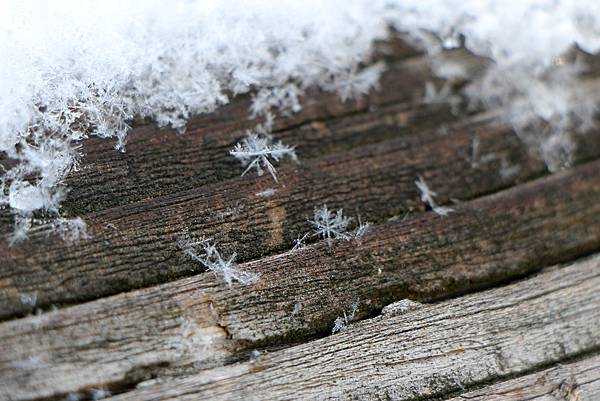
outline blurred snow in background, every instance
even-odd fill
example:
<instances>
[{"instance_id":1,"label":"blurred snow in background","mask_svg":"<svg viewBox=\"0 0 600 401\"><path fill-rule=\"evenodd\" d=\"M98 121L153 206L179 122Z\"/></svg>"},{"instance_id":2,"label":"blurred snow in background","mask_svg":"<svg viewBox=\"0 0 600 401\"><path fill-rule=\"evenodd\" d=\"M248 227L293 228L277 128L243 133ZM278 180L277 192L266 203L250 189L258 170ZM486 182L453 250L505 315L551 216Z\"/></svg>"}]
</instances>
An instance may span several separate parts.
<instances>
[{"instance_id":1,"label":"blurred snow in background","mask_svg":"<svg viewBox=\"0 0 600 401\"><path fill-rule=\"evenodd\" d=\"M525 142L539 151L552 171L568 164L574 145L571 136L593 126L599 94L588 89L583 52L596 53L600 47L600 2L593 0L460 0L297 0L293 1L221 0L56 1L52 2L4 0L0 4L0 158L18 160L0 172L0 205L8 205L16 215L16 226L28 228L32 212L40 210L55 214L66 193L62 183L67 174L78 166L78 142L89 135L116 139L116 148L124 149L128 125L135 116L152 118L158 125L183 130L187 119L194 114L211 112L239 93L253 92L255 99L249 114L259 115L274 111L299 111L304 90L310 86L338 92L343 99L359 96L376 84L383 65L368 66L375 40L386 39L392 26L423 47L431 55L435 72L448 79L471 79L464 91L472 106L502 109L502 119L512 124ZM443 50L463 46L471 53L491 60L484 69L472 72L462 58Z\"/></svg>"}]
</instances>

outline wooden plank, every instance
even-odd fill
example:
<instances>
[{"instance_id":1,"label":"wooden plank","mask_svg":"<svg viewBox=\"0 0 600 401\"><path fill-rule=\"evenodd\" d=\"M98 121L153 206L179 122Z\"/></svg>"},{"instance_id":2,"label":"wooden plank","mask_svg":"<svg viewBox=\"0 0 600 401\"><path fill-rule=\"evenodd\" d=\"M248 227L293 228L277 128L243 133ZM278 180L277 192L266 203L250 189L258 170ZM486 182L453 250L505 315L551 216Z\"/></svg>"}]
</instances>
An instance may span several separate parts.
<instances>
[{"instance_id":1,"label":"wooden plank","mask_svg":"<svg viewBox=\"0 0 600 401\"><path fill-rule=\"evenodd\" d=\"M445 203L452 198L467 200L540 175L545 172L544 164L529 154L515 135L505 127L496 125L483 118L461 124L446 134L432 131L399 137L328 157L306 161L300 165L286 164L279 169L281 186L274 186L271 177L252 178L242 177L86 216L92 239L75 244L63 243L42 231L27 241L11 247L0 243L0 256L4 261L0 279L5 285L0 288L0 317L7 317L28 310L20 301L20 294L37 293L38 306L46 307L53 303L77 302L149 285L194 273L199 267L183 256L177 246L177 239L185 229L199 237L213 237L227 254L236 251L241 262L289 249L294 239L311 230L309 222L314 208L327 204L331 207L343 207L348 213L376 223L409 211L424 210L414 180L421 174L439 194L439 203ZM472 164L473 138L478 138L481 155L494 155L494 160ZM362 125L360 135L368 138L380 128L378 116L375 123ZM511 176L502 176L503 162L518 168ZM269 188L274 188L275 192L270 198L256 195Z\"/></svg>"},{"instance_id":2,"label":"wooden plank","mask_svg":"<svg viewBox=\"0 0 600 401\"><path fill-rule=\"evenodd\" d=\"M289 252L240 265L240 269L261 274L261 279L252 285L227 287L221 277L204 274L36 316L0 323L0 387L16 398L51 396L94 386L116 386L137 381L155 373L193 367L210 367L236 360L254 348L298 342L330 331L333 321L358 300L360 306L356 318L366 318L397 299L435 300L492 285L535 271L543 266L567 260L600 249L600 175L600 160L496 194L458 205L447 219L428 212L374 227L359 243L343 241L329 247L322 242L295 252ZM36 362L26 371L14 369L14 361L28 361L32 359Z\"/></svg>"},{"instance_id":3,"label":"wooden plank","mask_svg":"<svg viewBox=\"0 0 600 401\"><path fill-rule=\"evenodd\" d=\"M187 125L186 134L178 135L170 129L159 129L152 124L133 129L128 135L126 153L114 151L114 142L95 137L83 142L84 157L80 169L68 178L67 183L71 190L64 205L65 213L78 215L193 188L238 176L243 170L228 153L244 134L245 130L254 128L259 121L249 118L251 101L250 96L242 96L212 113L194 117ZM423 107L419 103L423 97L426 82L434 80L427 59L423 57L405 58L419 54L401 41L397 40L390 44L389 64L379 83L386 91L374 90L356 100L342 102L337 94L310 90L303 100L301 111L275 120L274 129L279 139L297 147L298 153L303 160L369 141L355 136L350 141L343 135L327 135L327 131L340 129L339 122L330 127L325 123L330 119L343 117L393 104L405 104L396 121L387 120L388 125L394 124L401 131L426 129L436 122L454 120L446 107ZM347 129L354 121L350 119L341 123ZM319 121L322 125L310 126L313 121ZM376 142L376 135L369 139ZM317 140L320 146L313 146ZM120 184L114 185L116 179Z\"/></svg>"},{"instance_id":4,"label":"wooden plank","mask_svg":"<svg viewBox=\"0 0 600 401\"><path fill-rule=\"evenodd\" d=\"M73 173L66 182L71 190L64 204L65 212L75 216L190 189L238 177L244 171L239 162L228 153L245 135L245 129L252 129L257 125L241 115L228 115L229 121L237 121L241 127L229 128L203 121L191 120L187 134L179 135L167 129L159 130L152 126L132 130L128 137L127 151L123 153L114 150L110 142L100 139L91 139L84 142L84 151L87 155L82 161L80 170ZM457 120L457 116L452 115L447 106L402 103L403 99L398 99L398 104L393 107L383 106L372 112L355 115L343 115L333 119L321 119L275 132L275 138L295 147L301 163L311 159L411 133L418 133L431 128L437 124L448 124ZM393 92L417 97L412 88L397 89ZM411 84L424 86L423 80L415 80ZM332 100L322 95L320 101ZM372 135L359 135L368 130ZM225 108L222 113L230 111Z\"/></svg>"},{"instance_id":5,"label":"wooden plank","mask_svg":"<svg viewBox=\"0 0 600 401\"><path fill-rule=\"evenodd\" d=\"M83 159L80 170L72 173L65 182L71 190L63 205L63 214L76 216L170 193L193 188L237 176L243 171L236 160L227 153L244 135L245 129L253 129L260 121L249 118L250 96L241 96L210 114L197 116L188 121L186 135L178 135L171 129L159 129L153 124L147 123L137 124L128 135L126 153L119 152L114 149L114 141L93 137L82 142ZM305 145L314 144L315 137L310 135L312 123L318 121L322 123L335 118L341 118L393 104L403 104L404 117L395 124L402 132L413 129L408 124L414 122L417 115L422 117L423 128L437 121L454 120L447 107L434 106L422 107L425 82L434 80L427 61L423 56L402 61L392 57L386 71L381 78L381 85L385 85L386 91L373 90L367 95L352 101L342 102L336 94L308 90L301 112L275 119L274 130L279 138L297 146L302 159L313 158L319 148L324 152L331 152L335 146L347 147L352 141L346 141L341 137L323 135L326 127L317 125L315 129L321 137L322 145L315 149ZM13 220L9 210L0 208L0 234L11 232ZM13 161L0 159L0 164L10 168ZM358 143L356 136L353 142Z\"/></svg>"},{"instance_id":6,"label":"wooden plank","mask_svg":"<svg viewBox=\"0 0 600 401\"><path fill-rule=\"evenodd\" d=\"M600 347L600 256L547 272L519 283L434 305L418 307L406 311L403 303L391 305L381 316L351 325L339 334L274 352L266 352L250 361L202 372L187 378L150 386L117 396L112 400L250 400L306 400L325 399L348 400L408 400L439 396L473 385L514 375Z\"/></svg>"},{"instance_id":7,"label":"wooden plank","mask_svg":"<svg viewBox=\"0 0 600 401\"><path fill-rule=\"evenodd\" d=\"M64 204L64 212L75 215L91 212L192 188L239 176L243 169L228 153L244 134L245 129L253 129L259 121L249 118L250 96L240 98L210 114L198 116L189 121L185 135L178 135L171 129L159 129L151 123L132 129L128 135L126 153L115 151L114 141L93 137L83 142L81 169L71 174L66 181L71 190ZM328 138L323 133L325 125L311 129L311 122L318 121L322 124L333 118L338 118L394 104L404 104L405 124L399 127L403 131L424 129L438 121L450 121L454 119L447 107L431 106L425 108L421 107L426 82L434 80L426 58L421 57L391 64L381 78L381 85L387 87L385 91L375 91L354 101L342 102L336 94L311 91L303 102L303 109L298 113L275 120L274 130L283 141L297 146L298 152L303 161L336 148L350 145L342 135ZM314 148L315 134L320 134L322 145ZM414 116L421 116L421 124L407 125L416 121ZM120 185L113 185L116 179Z\"/></svg>"},{"instance_id":8,"label":"wooden plank","mask_svg":"<svg viewBox=\"0 0 600 401\"><path fill-rule=\"evenodd\" d=\"M545 401L563 400L568 401L595 401L600 400L600 356L597 355L574 363L560 365L532 374L520 377L463 394L448 401L526 401L530 400Z\"/></svg>"}]
</instances>

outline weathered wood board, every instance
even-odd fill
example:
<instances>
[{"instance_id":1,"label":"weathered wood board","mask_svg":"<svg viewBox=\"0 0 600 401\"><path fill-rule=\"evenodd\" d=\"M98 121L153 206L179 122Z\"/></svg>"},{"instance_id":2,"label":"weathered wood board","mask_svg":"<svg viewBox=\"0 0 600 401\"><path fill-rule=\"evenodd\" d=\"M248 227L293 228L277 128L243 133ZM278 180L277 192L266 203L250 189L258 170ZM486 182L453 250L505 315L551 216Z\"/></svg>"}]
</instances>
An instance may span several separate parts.
<instances>
[{"instance_id":1,"label":"weathered wood board","mask_svg":"<svg viewBox=\"0 0 600 401\"><path fill-rule=\"evenodd\" d=\"M336 335L277 351L265 353L249 361L207 371L182 379L132 391L114 399L127 400L179 399L243 400L332 399L374 400L386 399L403 400L444 395L462 388L512 375L591 350L597 350L600 345L600 310L596 307L600 301L600 257L596 256L563 268L555 269L518 283L439 304L423 305L402 301L384 308L381 316L351 325Z\"/></svg>"}]
</instances>

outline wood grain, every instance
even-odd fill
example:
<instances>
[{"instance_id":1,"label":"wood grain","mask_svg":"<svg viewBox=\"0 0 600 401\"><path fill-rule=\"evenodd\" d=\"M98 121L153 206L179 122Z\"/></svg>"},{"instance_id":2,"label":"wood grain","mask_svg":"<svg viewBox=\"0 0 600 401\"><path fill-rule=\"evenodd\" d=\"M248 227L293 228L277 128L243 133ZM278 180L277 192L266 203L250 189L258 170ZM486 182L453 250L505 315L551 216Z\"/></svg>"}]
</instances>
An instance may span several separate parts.
<instances>
[{"instance_id":1,"label":"wood grain","mask_svg":"<svg viewBox=\"0 0 600 401\"><path fill-rule=\"evenodd\" d=\"M463 394L448 401L526 401L530 400L543 401L595 401L600 400L600 356L596 355L578 362L558 365L542 371L503 382Z\"/></svg>"},{"instance_id":2,"label":"wood grain","mask_svg":"<svg viewBox=\"0 0 600 401\"><path fill-rule=\"evenodd\" d=\"M81 162L81 169L70 176L66 182L71 191L64 205L65 212L75 215L92 212L189 189L239 176L243 170L237 161L228 153L244 135L245 130L254 128L259 121L248 119L250 98L241 98L209 115L195 117L188 123L185 135L178 135L171 130L148 125L132 130L128 135L126 153L115 151L113 142L98 138L93 138L84 142L82 152L86 155ZM434 80L424 57L391 64L382 77L381 85L386 87L386 91L372 91L369 95L354 101L341 102L336 94L310 93L303 105L303 110L288 117L277 119L274 128L278 139L295 146L301 159L305 160L378 140L377 135L367 136L356 135L361 123L360 119L344 117L393 104L403 107L402 114L395 120L380 121L379 133L390 136L390 126L395 126L397 132L418 132L435 124L457 120L447 108L434 105L426 107L421 103L426 81ZM341 127L345 131L337 133Z\"/></svg>"},{"instance_id":3,"label":"wood grain","mask_svg":"<svg viewBox=\"0 0 600 401\"><path fill-rule=\"evenodd\" d=\"M266 352L250 361L205 371L184 379L153 385L116 396L111 400L189 400L208 399L215 400L409 400L439 396L481 383L517 374L591 350L597 350L600 346L600 257L596 257L542 274L534 278L501 288L464 297L440 304L405 309L403 304L394 304L379 317L356 323L335 335L278 351Z\"/></svg>"},{"instance_id":4,"label":"wood grain","mask_svg":"<svg viewBox=\"0 0 600 401\"><path fill-rule=\"evenodd\" d=\"M227 287L221 277L204 274L43 314L0 324L0 387L17 398L50 396L93 386L118 386L164 372L216 366L236 360L255 348L299 342L330 331L334 320L358 300L360 309L356 318L368 317L390 303L403 298L429 301L487 287L537 270L542 266L569 260L600 248L600 177L597 173L600 160L489 196L455 206L457 210L446 219L431 212L412 216L374 227L360 242L339 242L330 247L319 242L298 252L290 252L243 264L239 268L261 274L261 280L252 285ZM37 362L27 371L14 369L14 361L28 361Z\"/></svg>"},{"instance_id":5,"label":"wood grain","mask_svg":"<svg viewBox=\"0 0 600 401\"><path fill-rule=\"evenodd\" d=\"M249 118L251 96L241 96L210 114L196 116L189 120L185 135L177 135L172 129L160 129L154 124L144 122L135 126L128 134L126 152L115 151L115 141L92 137L82 142L80 170L71 173L66 182L69 189L68 198L62 203L62 212L66 215L76 216L170 193L189 189L237 176L243 171L239 163L227 153L244 135L245 130L254 128L261 121ZM366 96L344 102L335 94L309 90L302 103L303 108L300 112L275 119L274 130L281 139L297 146L301 158L306 159L338 147L343 148L365 142L365 138L356 137L346 142L342 136L329 138L320 130L322 147L311 147L315 138L310 136L311 123L347 117L393 104L404 107L405 116L400 130L409 131L430 125L436 121L451 121L457 119L448 112L448 107L436 105L425 107L422 102L425 82L434 80L427 60L420 56L401 61L397 60L415 54L394 46L395 51L389 59L386 71L379 82L389 90L383 91L373 90ZM8 209L0 209L0 235L12 232L13 218ZM16 161L0 159L0 164L8 168L13 166ZM417 123L413 129L408 122Z\"/></svg>"},{"instance_id":6,"label":"wood grain","mask_svg":"<svg viewBox=\"0 0 600 401\"><path fill-rule=\"evenodd\" d=\"M282 166L279 171L281 185L275 186L270 177L241 177L89 215L86 219L92 239L75 244L65 243L43 231L31 234L31 239L13 247L0 243L0 257L4 260L0 281L7 284L0 287L0 317L8 317L28 310L19 300L20 294L37 293L38 306L47 307L53 303L78 302L150 285L195 273L198 267L183 256L176 244L184 229L199 237L213 237L226 253L237 252L239 261L246 261L289 249L294 239L311 230L309 222L314 208L324 205L345 209L347 213L375 223L410 211L424 210L414 181L420 174L440 194L438 201L445 204L452 198L466 200L539 176L545 172L545 164L529 154L515 135L506 127L495 125L484 115L459 124L445 134L434 130L404 135L330 156ZM375 136L383 121L394 121L403 118L392 109L388 115L370 115L360 127L353 123L346 129L364 137ZM471 156L474 138L479 140L481 155L494 156L491 160L474 164ZM517 168L514 174L502 177L503 162ZM265 197L259 194L269 188L275 189L273 196ZM341 128L335 131L343 135Z\"/></svg>"}]
</instances>

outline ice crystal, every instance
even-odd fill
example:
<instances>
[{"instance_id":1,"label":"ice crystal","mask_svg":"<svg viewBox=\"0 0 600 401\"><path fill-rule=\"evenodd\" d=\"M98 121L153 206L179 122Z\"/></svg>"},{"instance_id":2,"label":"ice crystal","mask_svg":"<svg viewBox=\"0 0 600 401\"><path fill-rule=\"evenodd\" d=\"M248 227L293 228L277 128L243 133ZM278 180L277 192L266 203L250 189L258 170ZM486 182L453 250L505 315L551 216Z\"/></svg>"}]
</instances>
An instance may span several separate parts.
<instances>
[{"instance_id":1,"label":"ice crystal","mask_svg":"<svg viewBox=\"0 0 600 401\"><path fill-rule=\"evenodd\" d=\"M434 199L437 195L437 193L431 190L421 176L414 182L421 193L420 197L422 202L430 206L433 211L437 214L441 216L446 216L454 210L452 208L437 206L437 205Z\"/></svg>"},{"instance_id":2,"label":"ice crystal","mask_svg":"<svg viewBox=\"0 0 600 401\"><path fill-rule=\"evenodd\" d=\"M91 395L91 399L95 401L97 400L101 400L107 398L111 396L111 392L108 390L101 388L92 388L90 391Z\"/></svg>"},{"instance_id":3,"label":"ice crystal","mask_svg":"<svg viewBox=\"0 0 600 401\"><path fill-rule=\"evenodd\" d=\"M306 247L306 245L305 241L309 234L307 233L305 233L302 237L298 236L299 237L294 240L294 244L291 252L299 250Z\"/></svg>"},{"instance_id":4,"label":"ice crystal","mask_svg":"<svg viewBox=\"0 0 600 401\"><path fill-rule=\"evenodd\" d=\"M52 231L56 233L66 242L71 243L84 239L89 239L90 237L87 232L87 225L80 217L69 219L61 217L53 221L52 226Z\"/></svg>"},{"instance_id":5,"label":"ice crystal","mask_svg":"<svg viewBox=\"0 0 600 401\"><path fill-rule=\"evenodd\" d=\"M347 240L351 239L351 235L348 231L348 227L352 222L354 218L344 216L342 208L334 212L329 210L326 205L325 205L320 208L315 208L314 213L314 219L310 221L314 227L315 235L320 237L326 240L328 245L331 246L334 239L338 239Z\"/></svg>"},{"instance_id":6,"label":"ice crystal","mask_svg":"<svg viewBox=\"0 0 600 401\"><path fill-rule=\"evenodd\" d=\"M272 188L268 188L268 189L255 193L256 196L261 197L269 197L273 196L276 192L276 190Z\"/></svg>"},{"instance_id":7,"label":"ice crystal","mask_svg":"<svg viewBox=\"0 0 600 401\"><path fill-rule=\"evenodd\" d=\"M357 299L351 306L351 308L348 314L344 310L343 317L337 317L334 322L334 325L332 329L332 335L342 331L348 325L353 321L358 311L359 306L359 302Z\"/></svg>"},{"instance_id":8,"label":"ice crystal","mask_svg":"<svg viewBox=\"0 0 600 401\"><path fill-rule=\"evenodd\" d=\"M35 293L27 294L21 294L20 296L20 302L31 310L33 310L35 307L37 303L37 292L33 292Z\"/></svg>"},{"instance_id":9,"label":"ice crystal","mask_svg":"<svg viewBox=\"0 0 600 401\"><path fill-rule=\"evenodd\" d=\"M271 135L264 133L254 133L248 130L245 137L242 141L236 144L233 150L229 153L239 160L243 166L247 166L242 175L243 177L250 169L255 168L258 175L262 177L265 168L271 175L275 182L277 182L276 170L271 161L279 162L282 159L287 157L295 161L297 157L293 147L284 145L281 141L275 142Z\"/></svg>"},{"instance_id":10,"label":"ice crystal","mask_svg":"<svg viewBox=\"0 0 600 401\"><path fill-rule=\"evenodd\" d=\"M354 238L355 238L360 241L361 238L370 230L371 224L368 222L363 222L359 215L358 220L359 223L353 234Z\"/></svg>"},{"instance_id":11,"label":"ice crystal","mask_svg":"<svg viewBox=\"0 0 600 401\"><path fill-rule=\"evenodd\" d=\"M229 287L234 280L244 284L250 284L258 279L258 274L250 273L237 269L235 261L236 256L235 252L227 258L223 258L215 245L208 239L194 240L185 231L178 241L178 245L185 255L204 266L207 270L211 271L216 275L221 275Z\"/></svg>"}]
</instances>

